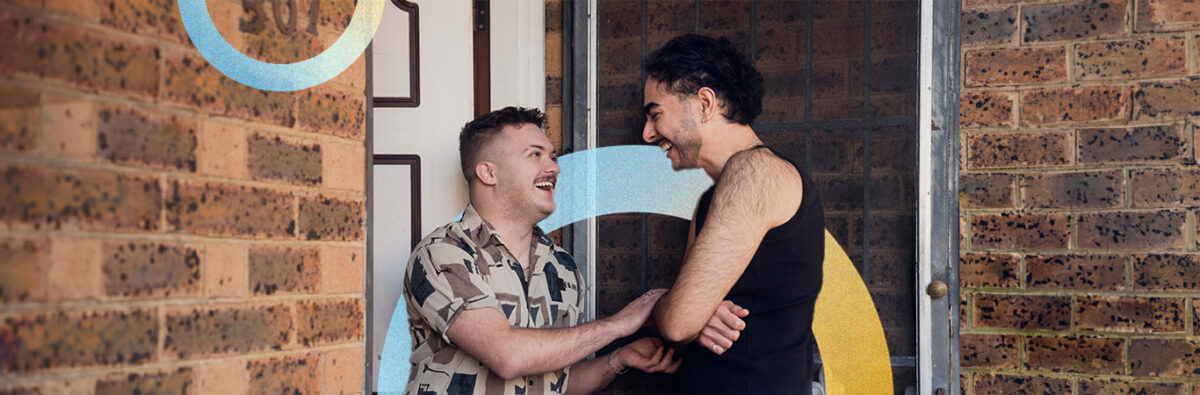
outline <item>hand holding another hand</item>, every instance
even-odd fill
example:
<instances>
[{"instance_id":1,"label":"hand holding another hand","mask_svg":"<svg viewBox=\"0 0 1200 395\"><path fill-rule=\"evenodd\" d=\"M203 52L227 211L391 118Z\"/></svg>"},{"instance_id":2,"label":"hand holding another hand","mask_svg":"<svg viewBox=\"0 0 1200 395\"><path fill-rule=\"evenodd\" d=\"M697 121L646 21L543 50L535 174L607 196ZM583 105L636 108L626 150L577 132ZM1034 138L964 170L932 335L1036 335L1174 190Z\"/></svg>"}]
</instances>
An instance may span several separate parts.
<instances>
[{"instance_id":1,"label":"hand holding another hand","mask_svg":"<svg viewBox=\"0 0 1200 395\"><path fill-rule=\"evenodd\" d=\"M682 359L676 360L674 356L674 350L666 347L660 339L651 337L639 339L614 351L614 368L621 372L626 368L634 368L647 373L674 373L680 366Z\"/></svg>"}]
</instances>

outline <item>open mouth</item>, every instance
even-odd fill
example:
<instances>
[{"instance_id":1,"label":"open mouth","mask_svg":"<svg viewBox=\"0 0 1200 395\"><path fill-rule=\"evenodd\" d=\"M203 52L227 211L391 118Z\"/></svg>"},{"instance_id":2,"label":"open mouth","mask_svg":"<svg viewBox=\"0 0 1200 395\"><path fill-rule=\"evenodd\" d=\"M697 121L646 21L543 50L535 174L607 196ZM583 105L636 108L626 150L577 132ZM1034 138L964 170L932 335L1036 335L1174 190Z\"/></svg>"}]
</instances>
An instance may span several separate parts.
<instances>
[{"instance_id":1,"label":"open mouth","mask_svg":"<svg viewBox=\"0 0 1200 395\"><path fill-rule=\"evenodd\" d=\"M539 189L547 191L553 191L555 184L554 180L542 180L544 181L535 182L534 186Z\"/></svg>"},{"instance_id":2,"label":"open mouth","mask_svg":"<svg viewBox=\"0 0 1200 395\"><path fill-rule=\"evenodd\" d=\"M658 143L658 145L664 152L668 152L673 146L670 141L664 140L663 140Z\"/></svg>"}]
</instances>

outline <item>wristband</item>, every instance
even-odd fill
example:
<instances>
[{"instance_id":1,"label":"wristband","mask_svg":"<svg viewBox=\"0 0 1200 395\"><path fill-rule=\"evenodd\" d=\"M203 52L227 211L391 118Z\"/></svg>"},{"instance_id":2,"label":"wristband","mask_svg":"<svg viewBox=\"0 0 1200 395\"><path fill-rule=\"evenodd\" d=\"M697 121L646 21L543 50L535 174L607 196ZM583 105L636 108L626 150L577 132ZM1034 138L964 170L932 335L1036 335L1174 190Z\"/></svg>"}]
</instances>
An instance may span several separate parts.
<instances>
[{"instance_id":1,"label":"wristband","mask_svg":"<svg viewBox=\"0 0 1200 395\"><path fill-rule=\"evenodd\" d=\"M608 362L610 369L617 375L623 375L627 371L627 367L623 369L618 370L613 363L613 359L619 350L619 349L609 354Z\"/></svg>"}]
</instances>

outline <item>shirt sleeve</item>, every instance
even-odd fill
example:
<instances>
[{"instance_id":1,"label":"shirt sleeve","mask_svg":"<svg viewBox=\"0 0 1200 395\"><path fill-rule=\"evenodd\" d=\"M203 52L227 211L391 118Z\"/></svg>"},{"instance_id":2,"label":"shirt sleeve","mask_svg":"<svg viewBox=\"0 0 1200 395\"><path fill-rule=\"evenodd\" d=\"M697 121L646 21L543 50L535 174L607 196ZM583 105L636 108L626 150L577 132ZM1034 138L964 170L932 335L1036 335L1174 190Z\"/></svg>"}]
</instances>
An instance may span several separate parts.
<instances>
[{"instance_id":1,"label":"shirt sleeve","mask_svg":"<svg viewBox=\"0 0 1200 395\"><path fill-rule=\"evenodd\" d=\"M405 293L415 304L422 318L438 332L448 344L453 344L446 334L447 329L460 312L466 310L491 307L501 311L493 290L488 282L475 269L476 257L453 245L435 242L414 250L409 262L407 273Z\"/></svg>"}]
</instances>

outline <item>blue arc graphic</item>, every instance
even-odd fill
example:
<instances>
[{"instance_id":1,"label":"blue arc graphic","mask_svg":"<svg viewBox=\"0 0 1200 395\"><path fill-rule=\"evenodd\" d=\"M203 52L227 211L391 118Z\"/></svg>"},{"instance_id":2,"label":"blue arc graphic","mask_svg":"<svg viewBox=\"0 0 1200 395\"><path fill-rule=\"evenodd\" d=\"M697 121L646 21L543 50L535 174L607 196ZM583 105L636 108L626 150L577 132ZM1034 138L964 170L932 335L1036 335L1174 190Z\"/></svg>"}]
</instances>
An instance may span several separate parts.
<instances>
[{"instance_id":1,"label":"blue arc graphic","mask_svg":"<svg viewBox=\"0 0 1200 395\"><path fill-rule=\"evenodd\" d=\"M669 161L657 146L615 146L577 152L559 157L560 172L555 195L556 211L538 225L545 231L550 232L569 224L597 216L621 213L647 213L667 215L690 220L699 196L712 184L712 180L701 170L674 171ZM383 393L399 393L404 391L410 371L411 338L408 332L407 308L402 297L393 313L387 332L380 363L378 392Z\"/></svg>"},{"instance_id":2,"label":"blue arc graphic","mask_svg":"<svg viewBox=\"0 0 1200 395\"><path fill-rule=\"evenodd\" d=\"M335 43L318 55L300 62L285 64L266 63L247 56L231 46L221 35L213 23L204 0L178 0L181 19L190 39L202 56L220 72L238 82L250 87L271 91L292 91L310 88L332 79L349 67L364 52L378 28L385 4L385 0L364 0L358 1L350 23Z\"/></svg>"}]
</instances>

